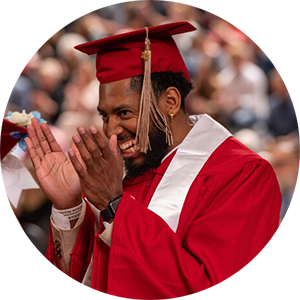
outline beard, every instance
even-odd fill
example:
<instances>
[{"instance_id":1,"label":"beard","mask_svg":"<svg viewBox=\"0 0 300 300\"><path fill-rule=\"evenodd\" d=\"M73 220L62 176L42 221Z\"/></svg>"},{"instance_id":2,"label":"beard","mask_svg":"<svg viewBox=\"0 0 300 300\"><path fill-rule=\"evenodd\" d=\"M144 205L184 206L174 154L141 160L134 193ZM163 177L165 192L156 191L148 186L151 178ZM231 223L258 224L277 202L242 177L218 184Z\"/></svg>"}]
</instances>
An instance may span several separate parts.
<instances>
[{"instance_id":1,"label":"beard","mask_svg":"<svg viewBox=\"0 0 300 300\"><path fill-rule=\"evenodd\" d=\"M143 158L142 162L137 162L132 158L128 159L124 159L125 165L126 175L131 178L139 177L146 173L149 170L153 168L156 169L160 165L162 160L168 151L168 145L166 141L166 134L162 131L157 128L154 125L149 133L149 137L151 149L146 152L146 154L143 154Z\"/></svg>"}]
</instances>

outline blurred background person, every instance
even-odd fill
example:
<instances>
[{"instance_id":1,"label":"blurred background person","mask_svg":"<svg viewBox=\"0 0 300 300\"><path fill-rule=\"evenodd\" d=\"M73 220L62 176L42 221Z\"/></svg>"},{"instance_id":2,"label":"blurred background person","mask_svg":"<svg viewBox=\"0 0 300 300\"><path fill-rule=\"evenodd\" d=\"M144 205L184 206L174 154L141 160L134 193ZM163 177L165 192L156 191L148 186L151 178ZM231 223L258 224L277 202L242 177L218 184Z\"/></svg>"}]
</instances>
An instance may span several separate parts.
<instances>
[{"instance_id":1,"label":"blurred background person","mask_svg":"<svg viewBox=\"0 0 300 300\"><path fill-rule=\"evenodd\" d=\"M63 76L63 68L60 62L56 58L48 57L42 60L41 60L36 70L35 87L32 92L31 106L31 110L39 111L45 120L52 124L55 123L58 116L61 112L61 107L64 99L62 82Z\"/></svg>"},{"instance_id":2,"label":"blurred background person","mask_svg":"<svg viewBox=\"0 0 300 300\"><path fill-rule=\"evenodd\" d=\"M226 49L229 57L229 64L217 74L217 82L219 89L219 93L218 100L222 109L227 116L228 119L231 126L238 129L245 127L253 127L257 121L266 121L270 113L270 108L267 95L268 89L268 80L263 70L250 60L251 54L251 49L248 49L244 43L240 44L228 45Z\"/></svg>"},{"instance_id":3,"label":"blurred background person","mask_svg":"<svg viewBox=\"0 0 300 300\"><path fill-rule=\"evenodd\" d=\"M274 69L269 73L270 87L270 91L269 100L271 109L270 116L268 120L268 128L271 134L276 137L280 136L284 136L289 134L294 133L298 134L298 127L296 115L294 109L291 98L285 85L282 79L276 69Z\"/></svg>"},{"instance_id":4,"label":"blurred background person","mask_svg":"<svg viewBox=\"0 0 300 300\"><path fill-rule=\"evenodd\" d=\"M201 64L202 65L197 68L201 69L195 74L195 87L188 97L186 101L186 109L189 114L198 114L207 113L216 120L223 124L227 124L222 113L221 108L217 99L217 93L216 76L213 65L213 58L206 56L202 56L203 60Z\"/></svg>"},{"instance_id":5,"label":"blurred background person","mask_svg":"<svg viewBox=\"0 0 300 300\"><path fill-rule=\"evenodd\" d=\"M64 101L62 109L63 111L60 115L56 123L56 126L62 129L66 134L69 137L76 133L76 129L79 123L87 128L92 124L101 127L102 125L102 121L96 110L98 98L99 83L95 76L95 67L91 60L82 60L78 65L77 69L73 72L69 82L66 85L64 91ZM71 139L68 140L71 144Z\"/></svg>"},{"instance_id":6,"label":"blurred background person","mask_svg":"<svg viewBox=\"0 0 300 300\"><path fill-rule=\"evenodd\" d=\"M142 28L146 26L153 26L156 24L160 24L165 21L166 17L160 13L157 9L156 5L156 1L138 1L134 2L126 2L125 7L127 14L126 22L128 26L134 29L138 28Z\"/></svg>"}]
</instances>

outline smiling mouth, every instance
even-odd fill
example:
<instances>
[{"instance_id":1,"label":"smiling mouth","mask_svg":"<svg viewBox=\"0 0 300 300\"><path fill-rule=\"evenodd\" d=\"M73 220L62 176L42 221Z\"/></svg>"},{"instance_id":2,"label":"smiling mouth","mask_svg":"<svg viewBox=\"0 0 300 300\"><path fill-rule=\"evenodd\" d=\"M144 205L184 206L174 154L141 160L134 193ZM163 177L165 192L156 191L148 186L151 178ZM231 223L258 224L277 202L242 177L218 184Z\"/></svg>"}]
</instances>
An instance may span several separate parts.
<instances>
[{"instance_id":1,"label":"smiling mouth","mask_svg":"<svg viewBox=\"0 0 300 300\"><path fill-rule=\"evenodd\" d=\"M129 140L121 144L119 144L119 146L121 150L122 154L129 154L134 153L138 151L139 151L139 149L137 145L136 144L136 140L134 139L130 139L132 140Z\"/></svg>"}]
</instances>

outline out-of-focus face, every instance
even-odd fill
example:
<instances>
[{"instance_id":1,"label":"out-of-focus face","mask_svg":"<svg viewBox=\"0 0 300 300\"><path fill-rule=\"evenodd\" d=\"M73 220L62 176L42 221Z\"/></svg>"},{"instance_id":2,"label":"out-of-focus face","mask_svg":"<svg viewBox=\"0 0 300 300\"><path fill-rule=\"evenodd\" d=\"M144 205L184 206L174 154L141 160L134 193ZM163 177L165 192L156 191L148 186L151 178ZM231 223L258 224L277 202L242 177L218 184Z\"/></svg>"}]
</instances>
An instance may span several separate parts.
<instances>
[{"instance_id":1,"label":"out-of-focus face","mask_svg":"<svg viewBox=\"0 0 300 300\"><path fill-rule=\"evenodd\" d=\"M146 154L140 152L136 144L136 137L137 123L139 114L140 98L141 97L140 93L130 89L131 78L100 85L100 90L98 110L103 120L103 131L109 139L112 135L116 135L118 139L118 144L125 162L128 177L137 177L141 175L151 168L157 168L168 150L165 134L153 125L151 125L149 136L151 145L151 150L148 150Z\"/></svg>"}]
</instances>

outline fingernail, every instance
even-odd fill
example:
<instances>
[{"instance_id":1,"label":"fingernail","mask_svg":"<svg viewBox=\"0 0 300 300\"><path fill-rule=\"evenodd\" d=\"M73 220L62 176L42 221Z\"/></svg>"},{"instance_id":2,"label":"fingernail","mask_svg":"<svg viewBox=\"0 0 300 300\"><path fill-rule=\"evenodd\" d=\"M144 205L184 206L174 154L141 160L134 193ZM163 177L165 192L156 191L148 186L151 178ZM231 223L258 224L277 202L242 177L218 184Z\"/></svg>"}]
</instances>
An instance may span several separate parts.
<instances>
[{"instance_id":1,"label":"fingernail","mask_svg":"<svg viewBox=\"0 0 300 300\"><path fill-rule=\"evenodd\" d=\"M95 126L91 126L90 128L90 132L93 134L96 134L97 132L97 128Z\"/></svg>"},{"instance_id":2,"label":"fingernail","mask_svg":"<svg viewBox=\"0 0 300 300\"><path fill-rule=\"evenodd\" d=\"M85 131L84 127L80 126L79 128L78 126L78 131L80 134L84 134L85 132Z\"/></svg>"},{"instance_id":3,"label":"fingernail","mask_svg":"<svg viewBox=\"0 0 300 300\"><path fill-rule=\"evenodd\" d=\"M79 143L80 141L80 139L78 135L74 135L73 138L73 140L75 143Z\"/></svg>"},{"instance_id":4,"label":"fingernail","mask_svg":"<svg viewBox=\"0 0 300 300\"><path fill-rule=\"evenodd\" d=\"M70 149L68 152L68 153L70 157L74 157L75 155L74 151Z\"/></svg>"}]
</instances>

